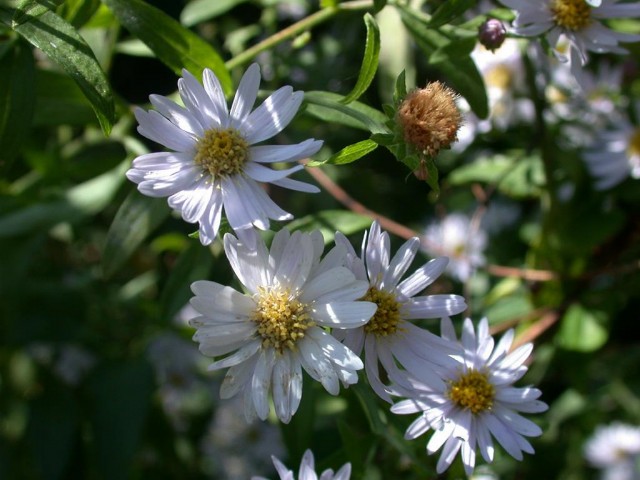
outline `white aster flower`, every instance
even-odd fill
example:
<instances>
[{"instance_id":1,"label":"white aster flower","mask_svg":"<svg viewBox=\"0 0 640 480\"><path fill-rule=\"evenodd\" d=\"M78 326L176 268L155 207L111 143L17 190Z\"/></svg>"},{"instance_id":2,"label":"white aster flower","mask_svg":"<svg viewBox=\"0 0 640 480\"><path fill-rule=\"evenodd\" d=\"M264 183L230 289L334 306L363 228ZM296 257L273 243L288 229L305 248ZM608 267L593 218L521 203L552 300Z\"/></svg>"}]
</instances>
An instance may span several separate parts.
<instances>
[{"instance_id":1,"label":"white aster flower","mask_svg":"<svg viewBox=\"0 0 640 480\"><path fill-rule=\"evenodd\" d=\"M198 329L193 337L203 354L216 357L226 356L210 364L209 369L214 370L230 367L220 389L220 398L230 398L243 390L246 419L251 421L256 415L264 421L269 413L269 392L273 394L276 415L287 424L298 408L302 393L302 367L315 380L319 381L330 394L338 395L340 381L345 385L357 383L357 372L364 364L354 353L334 338L325 328L347 329L360 327L369 320L376 310L375 303L358 301L366 292L369 284L359 280L344 266L344 251L337 246L320 261L324 244L321 232L291 234L283 229L276 234L269 251L256 233L253 248L241 243L232 234L225 235L224 246L227 257L236 275L248 293L244 294L211 281L198 281L192 284L193 297L190 302L200 315L189 322Z\"/></svg>"},{"instance_id":2,"label":"white aster flower","mask_svg":"<svg viewBox=\"0 0 640 480\"><path fill-rule=\"evenodd\" d=\"M303 456L298 474L297 480L349 480L351 472L351 464L347 463L334 474L332 469L324 470L319 478L315 471L314 458L313 454L310 450L306 450ZM294 474L292 470L288 470L287 467L274 456L271 457L281 480L295 480ZM269 480L263 477L258 477L254 476L251 480Z\"/></svg>"},{"instance_id":3,"label":"white aster flower","mask_svg":"<svg viewBox=\"0 0 640 480\"><path fill-rule=\"evenodd\" d=\"M427 253L433 256L440 255L446 255L450 260L447 270L452 276L462 282L468 281L476 267L483 266L486 260L483 253L487 243L487 234L482 228L474 228L469 217L460 213L454 213L446 216L439 222L428 225L422 240L423 247Z\"/></svg>"},{"instance_id":4,"label":"white aster flower","mask_svg":"<svg viewBox=\"0 0 640 480\"><path fill-rule=\"evenodd\" d=\"M363 327L335 333L351 349L359 355L364 348L366 375L373 390L385 401L393 402L380 378L379 362L392 380L399 372L396 362L410 372L421 371L426 375L438 365L445 365L452 361L448 355L456 350L435 335L414 325L410 320L436 318L460 313L466 309L465 299L459 295L447 294L415 296L436 280L446 267L448 260L445 256L434 259L424 265L407 278L401 281L414 259L420 243L417 237L407 241L391 259L390 240L388 232L382 232L378 223L374 221L369 232L363 239L361 259L357 254L345 236L338 232L336 236L336 244L347 248L350 268L358 279L367 281L370 287L363 299L376 303L379 307L371 320ZM433 373L432 381L439 382L439 378Z\"/></svg>"},{"instance_id":5,"label":"white aster flower","mask_svg":"<svg viewBox=\"0 0 640 480\"><path fill-rule=\"evenodd\" d=\"M602 470L602 480L640 480L640 466L638 462L640 458L640 427L626 424L619 422L615 422L609 425L601 425L587 441L584 447L584 456L591 465Z\"/></svg>"},{"instance_id":6,"label":"white aster flower","mask_svg":"<svg viewBox=\"0 0 640 480\"><path fill-rule=\"evenodd\" d=\"M624 118L619 121L616 127L602 132L593 140L592 146L583 153L583 158L589 171L595 180L595 188L599 190L606 190L620 183L629 176L635 179L640 178L640 127L632 124L628 119Z\"/></svg>"},{"instance_id":7,"label":"white aster flower","mask_svg":"<svg viewBox=\"0 0 640 480\"><path fill-rule=\"evenodd\" d=\"M533 453L533 448L524 437L539 436L543 431L535 424L516 412L537 413L548 409L545 403L537 400L541 393L538 389L532 387L516 388L511 385L526 373L527 368L524 364L534 347L529 343L509 352L514 336L513 330L509 330L494 347L494 340L489 333L487 318L481 320L476 333L470 319L465 320L460 341L464 353L456 358L457 366L441 370L444 388L438 389L429 384L430 379L417 374L414 378L408 377L397 388L407 398L392 406L391 411L398 414L422 413L407 429L405 438L414 439L433 428L434 432L427 445L427 450L430 455L443 448L437 464L437 472L441 473L449 467L460 451L466 475L472 475L476 462L477 448L486 462L492 462L494 457L494 438L511 456L522 461L522 452ZM458 344L453 325L449 318L443 318L441 323L442 337L451 342Z\"/></svg>"},{"instance_id":8,"label":"white aster flower","mask_svg":"<svg viewBox=\"0 0 640 480\"><path fill-rule=\"evenodd\" d=\"M177 84L184 107L163 96L151 95L150 100L156 110L147 111L137 108L138 133L174 151L144 154L134 159L133 166L127 173L127 177L137 184L140 192L151 197L168 197L169 206L180 213L185 221L199 224L199 238L204 245L210 244L218 233L223 208L230 225L244 242L254 238L248 231L255 227L264 230L270 229L269 219L287 220L293 217L276 205L258 183L265 182L286 188L308 192L318 192L317 187L286 177L304 167L300 164L284 170L275 170L265 166L271 163L296 161L314 154L320 149L322 142L312 139L293 145L255 145L276 135L288 125L298 110L303 99L303 92L294 92L291 86L284 86L273 93L255 111L251 111L256 100L261 76L258 65L253 63L247 70L241 80L232 105L229 111L220 83L212 71L204 69L202 86L186 69Z\"/></svg>"},{"instance_id":9,"label":"white aster flower","mask_svg":"<svg viewBox=\"0 0 640 480\"><path fill-rule=\"evenodd\" d=\"M570 56L575 67L587 63L587 51L598 52L627 53L619 46L619 42L634 42L640 40L640 35L617 32L609 28L600 21L612 18L636 17L640 8L640 3L622 3L618 0L601 0L601 2L580 0L498 0L503 4L515 10L517 14L514 24L515 33L526 36L536 36L544 34L558 56L563 57L562 53L555 49L561 36L565 34L570 44Z\"/></svg>"}]
</instances>

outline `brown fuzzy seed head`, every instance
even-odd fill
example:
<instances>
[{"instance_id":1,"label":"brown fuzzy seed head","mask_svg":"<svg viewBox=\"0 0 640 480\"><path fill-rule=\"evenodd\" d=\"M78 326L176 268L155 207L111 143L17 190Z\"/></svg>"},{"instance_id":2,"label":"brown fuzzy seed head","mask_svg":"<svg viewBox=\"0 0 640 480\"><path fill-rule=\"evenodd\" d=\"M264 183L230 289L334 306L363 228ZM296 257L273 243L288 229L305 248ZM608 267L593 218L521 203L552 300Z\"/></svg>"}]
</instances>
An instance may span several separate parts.
<instances>
[{"instance_id":1,"label":"brown fuzzy seed head","mask_svg":"<svg viewBox=\"0 0 640 480\"><path fill-rule=\"evenodd\" d=\"M405 141L414 146L424 154L435 157L442 148L447 148L457 140L457 132L462 122L462 116L456 104L457 94L451 89L437 81L427 84L426 88L414 90L408 94L398 109L397 118L403 130Z\"/></svg>"}]
</instances>

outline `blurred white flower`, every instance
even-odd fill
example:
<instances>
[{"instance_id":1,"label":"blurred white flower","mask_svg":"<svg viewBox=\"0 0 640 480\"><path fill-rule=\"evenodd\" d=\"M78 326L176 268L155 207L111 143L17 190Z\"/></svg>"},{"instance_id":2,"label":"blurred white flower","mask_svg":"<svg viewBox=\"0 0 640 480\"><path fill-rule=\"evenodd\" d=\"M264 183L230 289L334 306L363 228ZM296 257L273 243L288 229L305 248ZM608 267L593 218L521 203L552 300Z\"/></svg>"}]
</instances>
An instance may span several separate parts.
<instances>
[{"instance_id":1,"label":"blurred white flower","mask_svg":"<svg viewBox=\"0 0 640 480\"><path fill-rule=\"evenodd\" d=\"M315 470L314 459L313 454L310 450L306 450L303 456L298 474L297 480L318 480L318 475ZM349 480L351 472L351 464L347 463L339 470L334 474L333 470L329 469L323 471L319 478L321 480ZM295 480L294 473L290 470L274 456L271 457L281 480ZM251 480L269 480L263 477L258 477L254 476Z\"/></svg>"},{"instance_id":2,"label":"blurred white flower","mask_svg":"<svg viewBox=\"0 0 640 480\"><path fill-rule=\"evenodd\" d=\"M620 0L601 0L598 6L596 1L587 2L583 0L498 0L504 5L515 10L517 14L514 24L515 33L526 36L544 35L551 46L555 49L561 35L565 35L571 45L569 55L576 70L587 62L587 51L597 52L628 53L619 46L619 42L634 42L640 40L640 35L616 32L601 22L606 19L636 17L640 7L638 3L620 3ZM562 58L567 58L556 49L556 54Z\"/></svg>"},{"instance_id":3,"label":"blurred white flower","mask_svg":"<svg viewBox=\"0 0 640 480\"><path fill-rule=\"evenodd\" d=\"M31 343L27 348L27 351L32 358L42 365L49 367L54 374L61 380L67 384L73 386L78 385L95 364L96 360L95 356L86 349L80 346L71 343L57 344L53 344L41 342Z\"/></svg>"},{"instance_id":4,"label":"blurred white flower","mask_svg":"<svg viewBox=\"0 0 640 480\"><path fill-rule=\"evenodd\" d=\"M617 123L615 127L603 131L594 138L591 146L584 151L583 158L587 167L595 181L595 188L599 190L606 190L620 183L628 177L636 179L640 178L640 127L632 124L628 119L624 118Z\"/></svg>"},{"instance_id":5,"label":"blurred white flower","mask_svg":"<svg viewBox=\"0 0 640 480\"><path fill-rule=\"evenodd\" d=\"M274 170L265 165L276 162L292 162L315 154L323 143L312 138L295 145L255 145L281 132L295 116L303 99L303 92L294 92L291 86L284 86L272 94L255 111L251 111L256 100L261 79L258 65L253 63L242 77L230 111L218 79L212 71L205 69L203 73L204 86L190 73L184 69L178 88L184 107L163 96L151 95L150 100L155 109L148 112L137 108L138 133L174 151L144 154L134 159L132 168L127 172L127 177L137 184L140 192L151 197L168 197L169 206L180 213L185 221L192 223L199 222L199 240L205 245L210 244L218 233L223 208L230 225L241 239L248 242L255 237L246 233L254 227L264 230L270 229L269 219L288 220L293 216L277 206L258 183L265 182L286 188L308 192L320 191L317 187L286 177L304 167L300 164L288 169Z\"/></svg>"},{"instance_id":6,"label":"blurred white flower","mask_svg":"<svg viewBox=\"0 0 640 480\"><path fill-rule=\"evenodd\" d=\"M358 328L366 323L376 311L375 303L359 301L367 292L368 282L358 280L344 265L346 252L337 246L321 260L324 244L321 232L304 233L297 231L291 234L285 228L275 235L269 251L257 233L253 248L241 243L231 234L224 235L224 248L232 269L248 293L243 294L231 288L209 281L198 281L192 284L193 297L190 304L201 314L189 322L198 329L193 337L203 354L219 358L208 367L213 370L230 367L220 389L220 398L231 398L241 391L244 395L245 416L249 422L256 416L264 420L269 414L269 392L273 394L276 416L287 424L298 408L302 394L302 367L331 394L338 395L341 381L344 385L357 383L357 370L363 369L363 363L355 354L332 336L324 328L342 329Z\"/></svg>"},{"instance_id":7,"label":"blurred white flower","mask_svg":"<svg viewBox=\"0 0 640 480\"><path fill-rule=\"evenodd\" d=\"M367 281L370 287L363 299L376 303L378 307L376 313L363 327L336 332L336 337L357 354L365 353L365 371L369 382L376 394L386 401L393 403L379 375L379 363L383 367L388 377L392 380L398 372L398 364L409 372L430 370L437 365L445 365L451 362L449 354L456 352L449 344L430 332L414 325L411 320L436 318L458 314L466 309L465 299L459 295L447 294L416 296L436 280L446 267L448 261L446 257L439 257L425 264L404 280L400 281L413 261L420 245L418 237L407 240L391 258L389 234L382 231L376 220L363 240L361 258L355 251L346 237L340 233L336 233L336 244L347 249L348 266L358 279ZM433 374L432 381L439 382L439 378Z\"/></svg>"},{"instance_id":8,"label":"blurred white flower","mask_svg":"<svg viewBox=\"0 0 640 480\"><path fill-rule=\"evenodd\" d=\"M408 377L397 385L397 392L408 398L392 405L391 412L398 414L422 414L406 429L405 438L414 439L433 428L434 432L427 445L428 454L432 454L443 448L436 469L439 474L446 470L460 451L466 475L471 475L476 465L476 449L480 452L486 462L492 462L494 457L494 438L514 459L523 460L522 452L533 453L533 448L525 438L539 436L542 432L539 426L516 412L535 413L544 411L549 407L538 399L542 392L532 387L516 388L511 386L526 373L527 368L524 363L532 352L533 344L526 344L509 353L514 337L514 330L508 330L496 345L489 332L487 318L481 320L476 332L470 319L465 320L459 344L463 349L463 354L453 357L457 360L456 366L441 370L444 388L432 388L430 378L419 375ZM442 337L455 344L459 343L451 319L443 318L441 323Z\"/></svg>"},{"instance_id":9,"label":"blurred white flower","mask_svg":"<svg viewBox=\"0 0 640 480\"><path fill-rule=\"evenodd\" d=\"M475 269L485 263L484 251L487 243L487 234L482 228L473 228L469 217L460 213L453 213L444 217L441 221L428 225L422 240L422 246L429 255L434 256L445 255L450 259L447 270L453 277L463 282L469 279Z\"/></svg>"},{"instance_id":10,"label":"blurred white flower","mask_svg":"<svg viewBox=\"0 0 640 480\"><path fill-rule=\"evenodd\" d=\"M602 470L602 480L636 480L640 479L640 435L640 427L626 424L619 422L615 422L609 425L600 425L584 445L584 456L591 465Z\"/></svg>"}]
</instances>

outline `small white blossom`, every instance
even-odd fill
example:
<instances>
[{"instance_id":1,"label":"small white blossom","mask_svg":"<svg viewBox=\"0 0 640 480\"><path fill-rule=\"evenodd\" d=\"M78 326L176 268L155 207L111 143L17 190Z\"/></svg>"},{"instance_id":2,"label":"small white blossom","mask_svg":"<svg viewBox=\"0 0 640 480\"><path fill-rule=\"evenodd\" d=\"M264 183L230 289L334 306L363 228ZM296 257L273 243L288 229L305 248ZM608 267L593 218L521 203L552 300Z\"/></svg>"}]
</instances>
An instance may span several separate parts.
<instances>
[{"instance_id":1,"label":"small white blossom","mask_svg":"<svg viewBox=\"0 0 640 480\"><path fill-rule=\"evenodd\" d=\"M316 472L312 450L306 450L303 456L298 474L297 480L349 480L351 472L351 464L347 463L339 470L334 474L333 470L329 469L323 471L319 478ZM271 457L281 480L296 480L293 471L287 469L287 467L274 456ZM252 477L252 480L269 480L263 477Z\"/></svg>"},{"instance_id":2,"label":"small white blossom","mask_svg":"<svg viewBox=\"0 0 640 480\"><path fill-rule=\"evenodd\" d=\"M344 266L344 251L337 246L321 260L324 244L321 232L304 233L297 231L292 234L284 229L276 233L269 251L256 233L255 248L245 245L229 234L225 235L224 248L232 269L248 293L243 294L229 287L210 281L198 281L192 284L193 297L190 303L201 315L189 321L197 329L194 338L203 354L219 358L209 366L210 371L229 367L220 390L220 398L230 398L241 392L244 396L245 416L249 421L256 416L264 420L269 414L269 393L273 394L276 416L287 424L298 408L302 394L302 368L332 395L339 394L340 382L346 385L357 383L357 370L363 369L363 363L356 355L324 329L356 329L367 322L377 309L375 303L360 301L368 289L368 282L360 281Z\"/></svg>"},{"instance_id":3,"label":"small white blossom","mask_svg":"<svg viewBox=\"0 0 640 480\"><path fill-rule=\"evenodd\" d=\"M417 371L428 372L436 366L450 362L449 354L456 351L437 336L413 324L412 320L435 318L458 314L466 309L465 299L458 295L444 294L416 296L437 279L448 263L447 257L439 257L425 264L404 280L400 281L413 261L421 243L417 237L410 239L391 258L389 234L380 230L379 222L373 222L369 234L364 236L360 258L342 233L336 233L336 244L347 249L350 268L358 279L368 281L369 288L364 299L377 303L378 309L369 322L362 327L336 333L345 345L358 354L365 351L365 370L371 387L383 399L391 403L391 398L380 378L379 363L391 380L399 374L397 364L410 372ZM438 383L438 379L434 374L431 379Z\"/></svg>"},{"instance_id":4,"label":"small white blossom","mask_svg":"<svg viewBox=\"0 0 640 480\"><path fill-rule=\"evenodd\" d=\"M638 462L640 458L640 427L626 424L619 422L615 422L609 425L601 425L587 441L584 447L584 456L591 465L602 470L602 480L640 480L640 466Z\"/></svg>"},{"instance_id":5,"label":"small white blossom","mask_svg":"<svg viewBox=\"0 0 640 480\"><path fill-rule=\"evenodd\" d=\"M463 353L456 357L456 366L440 370L443 387L435 388L430 378L419 375L406 378L397 385L397 392L408 398L393 405L391 411L398 414L422 414L406 429L405 438L413 440L433 428L434 432L427 445L428 454L432 454L443 448L437 464L437 472L441 473L449 468L459 451L466 474L471 475L476 465L476 449L480 452L486 462L492 462L494 457L494 438L514 459L523 460L522 452L533 453L533 448L525 438L539 436L542 432L538 426L516 412L535 413L542 412L549 407L538 399L542 392L532 387L516 388L511 386L526 373L527 368L524 364L533 349L532 344L523 345L508 353L514 337L514 331L509 329L496 345L490 333L486 318L481 320L476 332L470 319L465 320L459 343L450 319L444 317L441 322L442 338L462 347Z\"/></svg>"},{"instance_id":6,"label":"small white blossom","mask_svg":"<svg viewBox=\"0 0 640 480\"><path fill-rule=\"evenodd\" d=\"M239 237L246 242L254 238L249 232L254 226L262 230L270 229L270 219L289 220L293 216L276 205L258 183L264 182L290 189L311 192L319 191L317 187L286 177L304 168L301 164L287 169L275 170L266 166L275 162L293 162L315 154L323 143L312 138L294 145L256 145L280 133L291 121L297 112L303 99L303 92L294 92L290 85L278 89L253 111L261 78L258 64L252 64L241 79L232 105L229 111L220 82L209 68L203 71L203 85L186 69L177 84L184 107L163 96L151 95L150 100L155 109L148 112L138 108L134 111L139 124L138 130L140 134L168 148L173 151L144 154L134 159L132 168L127 172L127 177L137 184L140 192L151 197L168 197L169 206L180 213L185 221L199 224L199 240L205 245L210 244L218 233L223 209L230 225Z\"/></svg>"}]
</instances>

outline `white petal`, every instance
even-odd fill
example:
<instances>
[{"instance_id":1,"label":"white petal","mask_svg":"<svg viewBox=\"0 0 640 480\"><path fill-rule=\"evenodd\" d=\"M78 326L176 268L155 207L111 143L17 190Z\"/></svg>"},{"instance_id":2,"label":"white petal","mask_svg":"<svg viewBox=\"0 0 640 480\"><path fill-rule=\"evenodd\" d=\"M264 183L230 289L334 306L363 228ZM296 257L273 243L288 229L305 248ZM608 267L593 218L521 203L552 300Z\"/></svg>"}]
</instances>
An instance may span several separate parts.
<instances>
[{"instance_id":1,"label":"white petal","mask_svg":"<svg viewBox=\"0 0 640 480\"><path fill-rule=\"evenodd\" d=\"M449 261L447 257L440 257L430 261L418 269L410 276L398 285L397 289L404 295L409 298L412 297L423 290L440 276L445 269Z\"/></svg>"},{"instance_id":2,"label":"white petal","mask_svg":"<svg viewBox=\"0 0 640 480\"><path fill-rule=\"evenodd\" d=\"M273 399L277 417L284 423L289 423L294 413L290 409L291 381L292 377L291 360L290 355L288 351L284 351L278 358L274 365L273 374Z\"/></svg>"},{"instance_id":3,"label":"white petal","mask_svg":"<svg viewBox=\"0 0 640 480\"><path fill-rule=\"evenodd\" d=\"M240 82L230 111L231 125L235 128L242 131L246 134L244 124L256 100L261 78L260 69L257 63L253 63L245 72ZM249 143L254 143L248 138L246 138Z\"/></svg>"},{"instance_id":4,"label":"white petal","mask_svg":"<svg viewBox=\"0 0 640 480\"><path fill-rule=\"evenodd\" d=\"M264 421L267 417L269 412L269 392L271 384L271 380L272 372L275 361L274 349L266 349L261 352L258 358L251 383L251 388L253 405L259 418Z\"/></svg>"},{"instance_id":5,"label":"white petal","mask_svg":"<svg viewBox=\"0 0 640 480\"><path fill-rule=\"evenodd\" d=\"M178 80L178 89L183 102L192 115L196 117L205 130L214 128L227 127L223 123L224 119L219 116L219 108L214 104L202 85L192 74L183 68L183 77Z\"/></svg>"},{"instance_id":6,"label":"white petal","mask_svg":"<svg viewBox=\"0 0 640 480\"><path fill-rule=\"evenodd\" d=\"M244 172L250 177L256 181L263 182L273 182L281 179L304 168L304 165L297 165L288 169L275 170L264 166L254 162L247 162L244 167Z\"/></svg>"},{"instance_id":7,"label":"white petal","mask_svg":"<svg viewBox=\"0 0 640 480\"><path fill-rule=\"evenodd\" d=\"M374 314L377 308L376 303L356 301L358 302L334 302L327 304L322 304L314 305L311 311L314 320L324 326L339 328L356 328L365 324Z\"/></svg>"},{"instance_id":8,"label":"white petal","mask_svg":"<svg viewBox=\"0 0 640 480\"><path fill-rule=\"evenodd\" d=\"M260 348L261 345L259 341L255 341L246 345L233 354L221 360L216 361L209 365L208 370L210 371L230 367L244 362L256 354Z\"/></svg>"},{"instance_id":9,"label":"white petal","mask_svg":"<svg viewBox=\"0 0 640 480\"><path fill-rule=\"evenodd\" d=\"M203 72L203 82L204 88L210 99L216 116L219 120L221 127L226 128L229 122L226 99L221 85L215 74L210 69L205 68Z\"/></svg>"},{"instance_id":10,"label":"white petal","mask_svg":"<svg viewBox=\"0 0 640 480\"><path fill-rule=\"evenodd\" d=\"M286 162L291 162L303 159L311 156L318 152L322 146L323 142L319 140L312 139L308 139L297 144L289 145L271 145L251 146L249 149L249 158L254 162L263 163Z\"/></svg>"},{"instance_id":11,"label":"white petal","mask_svg":"<svg viewBox=\"0 0 640 480\"><path fill-rule=\"evenodd\" d=\"M257 354L252 359L232 367L228 370L220 388L220 399L227 399L232 397L238 393L245 385L250 390L250 385L246 385L252 378L256 362L259 357Z\"/></svg>"},{"instance_id":12,"label":"white petal","mask_svg":"<svg viewBox=\"0 0 640 480\"><path fill-rule=\"evenodd\" d=\"M308 372L311 377L321 382L323 386L330 394L335 395L339 394L339 381L336 373L330 363L325 357L320 347L309 337L304 337L298 344L300 356L303 368Z\"/></svg>"},{"instance_id":13,"label":"white petal","mask_svg":"<svg viewBox=\"0 0 640 480\"><path fill-rule=\"evenodd\" d=\"M149 98L155 109L180 129L190 134L194 137L199 138L204 135L204 129L198 120L186 109L164 96L152 94Z\"/></svg>"},{"instance_id":14,"label":"white petal","mask_svg":"<svg viewBox=\"0 0 640 480\"><path fill-rule=\"evenodd\" d=\"M246 140L251 144L255 144L272 137L284 129L290 122L297 112L302 102L304 95L302 92L294 92L290 86L283 86L271 95L254 111L248 116L243 126Z\"/></svg>"},{"instance_id":15,"label":"white petal","mask_svg":"<svg viewBox=\"0 0 640 480\"><path fill-rule=\"evenodd\" d=\"M304 303L309 303L316 300L320 303L326 303L334 299L330 294L335 292L337 296L342 293L348 287L352 287L355 282L355 278L352 272L344 267L337 267L326 271L319 275L313 277L304 285L304 290L298 299ZM362 297L366 291L366 285L365 290L360 296L354 296L350 298L346 298L343 300L356 300ZM354 285L358 288L355 292L357 295L362 290L362 286L359 282Z\"/></svg>"},{"instance_id":16,"label":"white petal","mask_svg":"<svg viewBox=\"0 0 640 480\"><path fill-rule=\"evenodd\" d=\"M392 259L387 269L384 273L383 279L380 287L386 290L390 290L395 288L401 278L407 271L414 259L420 243L418 238L414 237L403 244L398 250Z\"/></svg>"},{"instance_id":17,"label":"white petal","mask_svg":"<svg viewBox=\"0 0 640 480\"><path fill-rule=\"evenodd\" d=\"M255 301L251 298L241 293L230 287L226 286L210 281L201 280L191 284L191 290L197 296L192 299L192 304L200 313L207 314L209 310L220 310L238 315L238 318L250 315L256 307Z\"/></svg>"},{"instance_id":18,"label":"white petal","mask_svg":"<svg viewBox=\"0 0 640 480\"><path fill-rule=\"evenodd\" d=\"M285 247L280 263L276 266L275 277L279 284L288 288L294 291L300 290L306 281L310 272L313 262L313 249L309 235L296 231L292 235Z\"/></svg>"},{"instance_id":19,"label":"white petal","mask_svg":"<svg viewBox=\"0 0 640 480\"><path fill-rule=\"evenodd\" d=\"M268 255L266 247L262 241L258 241L254 249L249 250L246 246L239 242L237 238L230 234L226 234L223 241L226 255L235 274L243 285L248 289L251 294L255 294L259 291L258 287L271 285L272 273L268 264Z\"/></svg>"},{"instance_id":20,"label":"white petal","mask_svg":"<svg viewBox=\"0 0 640 480\"><path fill-rule=\"evenodd\" d=\"M321 191L317 186L296 180L288 178L277 180L270 182L274 185L284 188L296 191L299 191L307 193L318 193Z\"/></svg>"},{"instance_id":21,"label":"white petal","mask_svg":"<svg viewBox=\"0 0 640 480\"><path fill-rule=\"evenodd\" d=\"M353 370L361 370L364 366L360 358L349 349L325 331L319 328L312 328L307 331L307 335L314 340L321 349L327 358L333 363L341 367Z\"/></svg>"},{"instance_id":22,"label":"white petal","mask_svg":"<svg viewBox=\"0 0 640 480\"><path fill-rule=\"evenodd\" d=\"M139 108L135 108L134 114L139 124L137 129L140 134L162 145L179 152L190 152L194 151L196 144L196 139L186 132L182 130L172 123L166 118L156 111L151 111L147 112Z\"/></svg>"},{"instance_id":23,"label":"white petal","mask_svg":"<svg viewBox=\"0 0 640 480\"><path fill-rule=\"evenodd\" d=\"M401 314L404 319L413 319L440 318L445 316L454 315L463 312L467 307L463 297L456 295L429 295L431 296L417 297L411 299L402 306Z\"/></svg>"}]
</instances>

